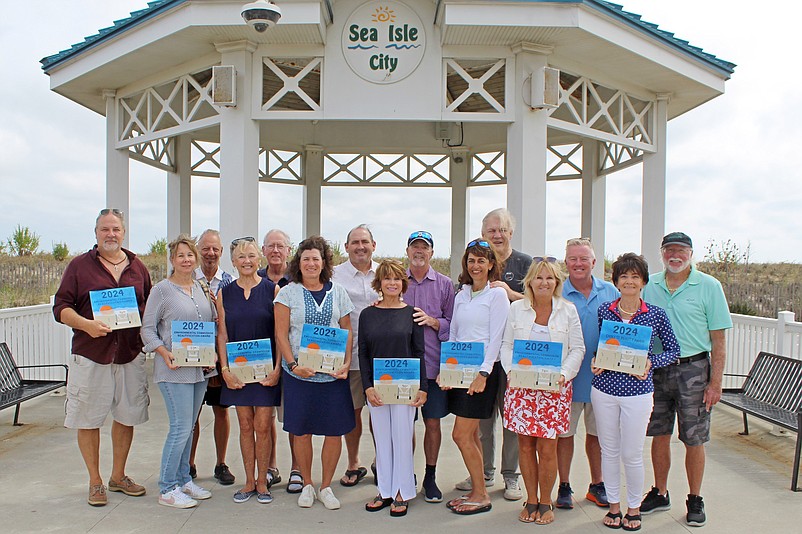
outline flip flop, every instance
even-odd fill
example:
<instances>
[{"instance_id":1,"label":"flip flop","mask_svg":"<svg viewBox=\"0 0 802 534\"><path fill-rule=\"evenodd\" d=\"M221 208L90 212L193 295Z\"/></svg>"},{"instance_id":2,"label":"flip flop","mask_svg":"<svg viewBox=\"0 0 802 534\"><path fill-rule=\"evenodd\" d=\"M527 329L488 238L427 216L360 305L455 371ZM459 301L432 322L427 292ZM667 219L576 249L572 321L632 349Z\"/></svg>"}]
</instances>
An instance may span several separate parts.
<instances>
[{"instance_id":1,"label":"flip flop","mask_svg":"<svg viewBox=\"0 0 802 534\"><path fill-rule=\"evenodd\" d=\"M455 507L461 504L468 499L467 495L463 495L463 496L458 497L447 502L446 505L448 509L453 511Z\"/></svg>"},{"instance_id":2,"label":"flip flop","mask_svg":"<svg viewBox=\"0 0 802 534\"><path fill-rule=\"evenodd\" d=\"M546 503L540 503L538 506L538 516L535 520L535 524L540 525L547 525L553 523L555 519L554 511L554 507L552 503L544 504ZM543 521L543 515L548 512L551 512L551 519L547 521Z\"/></svg>"},{"instance_id":3,"label":"flip flop","mask_svg":"<svg viewBox=\"0 0 802 534\"><path fill-rule=\"evenodd\" d=\"M617 519L619 523L610 525L603 522L602 524L606 527L612 529L618 529L622 528L622 514L619 512L615 513L609 512L604 517L615 520Z\"/></svg>"},{"instance_id":4,"label":"flip flop","mask_svg":"<svg viewBox=\"0 0 802 534\"><path fill-rule=\"evenodd\" d=\"M381 510L389 506L394 502L392 498L383 498L378 494L373 500L365 504L366 511L371 512L376 512ZM379 506L369 506L372 504L380 504Z\"/></svg>"},{"instance_id":5,"label":"flip flop","mask_svg":"<svg viewBox=\"0 0 802 534\"><path fill-rule=\"evenodd\" d=\"M287 492L293 494L301 493L303 489L304 485L304 480L300 472L296 470L292 470L289 477L287 487Z\"/></svg>"},{"instance_id":6,"label":"flip flop","mask_svg":"<svg viewBox=\"0 0 802 534\"><path fill-rule=\"evenodd\" d=\"M522 514L519 514L519 521L526 523L534 523L537 518L532 516L538 512L539 503L531 503L525 502L523 506L527 515L525 520Z\"/></svg>"},{"instance_id":7,"label":"flip flop","mask_svg":"<svg viewBox=\"0 0 802 534\"><path fill-rule=\"evenodd\" d=\"M629 521L638 521L639 523L637 527L631 527L627 524L622 523L623 530L628 531L637 531L641 529L642 525L642 518L640 514L633 515L627 514L624 516L624 520Z\"/></svg>"},{"instance_id":8,"label":"flip flop","mask_svg":"<svg viewBox=\"0 0 802 534\"><path fill-rule=\"evenodd\" d=\"M492 509L492 503L483 503L471 502L467 501L461 503L452 509L453 512L459 515L472 515L487 512ZM474 508L464 510L460 510L459 507L462 506L470 506Z\"/></svg>"},{"instance_id":9,"label":"flip flop","mask_svg":"<svg viewBox=\"0 0 802 534\"><path fill-rule=\"evenodd\" d=\"M392 507L389 514L393 517L401 517L406 515L408 510L409 502L404 500L394 500L392 503ZM403 511L398 511L393 509L394 508L403 507Z\"/></svg>"},{"instance_id":10,"label":"flip flop","mask_svg":"<svg viewBox=\"0 0 802 534\"><path fill-rule=\"evenodd\" d=\"M367 474L367 469L363 465L354 470L346 470L344 477L340 478L340 483L342 486L351 487L356 486ZM349 479L353 477L356 477L352 483Z\"/></svg>"}]
</instances>

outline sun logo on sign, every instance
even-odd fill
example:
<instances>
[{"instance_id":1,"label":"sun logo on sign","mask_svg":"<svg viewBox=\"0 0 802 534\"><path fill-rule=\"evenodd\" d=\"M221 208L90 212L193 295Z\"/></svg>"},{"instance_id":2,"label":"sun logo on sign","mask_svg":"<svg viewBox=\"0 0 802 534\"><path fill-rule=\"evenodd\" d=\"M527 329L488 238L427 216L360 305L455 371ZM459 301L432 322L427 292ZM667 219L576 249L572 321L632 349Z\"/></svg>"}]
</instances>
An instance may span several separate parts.
<instances>
[{"instance_id":1,"label":"sun logo on sign","mask_svg":"<svg viewBox=\"0 0 802 534\"><path fill-rule=\"evenodd\" d=\"M374 14L372 18L373 22L378 23L395 22L396 15L393 10L386 6L379 6Z\"/></svg>"}]
</instances>

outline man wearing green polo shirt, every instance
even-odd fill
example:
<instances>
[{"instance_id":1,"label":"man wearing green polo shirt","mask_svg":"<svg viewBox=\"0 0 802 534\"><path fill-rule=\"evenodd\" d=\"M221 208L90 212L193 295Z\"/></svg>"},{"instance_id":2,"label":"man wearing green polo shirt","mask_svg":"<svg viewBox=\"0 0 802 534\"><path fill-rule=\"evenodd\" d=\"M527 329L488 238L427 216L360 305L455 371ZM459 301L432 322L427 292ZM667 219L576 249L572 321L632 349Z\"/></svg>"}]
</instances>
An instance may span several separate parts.
<instances>
[{"instance_id":1,"label":"man wearing green polo shirt","mask_svg":"<svg viewBox=\"0 0 802 534\"><path fill-rule=\"evenodd\" d=\"M685 465L689 488L686 522L689 526L703 526L706 521L704 506L700 493L705 464L705 443L709 440L710 410L721 398L723 373L726 357L725 330L733 327L723 289L716 279L697 270L691 261L693 251L691 238L682 232L673 232L663 238L661 246L662 260L666 270L652 276L643 291L643 299L666 310L681 348L681 354L678 364L654 370L654 408L646 435L653 436L651 453L655 479L654 485L642 502L641 514L670 509L667 481L671 462L670 442L676 414L680 440L686 445Z\"/></svg>"}]
</instances>

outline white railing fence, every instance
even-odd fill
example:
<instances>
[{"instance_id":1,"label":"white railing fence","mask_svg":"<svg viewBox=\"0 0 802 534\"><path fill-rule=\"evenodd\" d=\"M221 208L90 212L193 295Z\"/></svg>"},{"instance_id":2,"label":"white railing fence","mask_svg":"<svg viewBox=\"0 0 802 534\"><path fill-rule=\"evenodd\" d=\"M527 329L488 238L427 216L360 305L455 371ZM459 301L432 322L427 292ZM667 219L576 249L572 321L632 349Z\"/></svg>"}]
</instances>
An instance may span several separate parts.
<instances>
[{"instance_id":1,"label":"white railing fence","mask_svg":"<svg viewBox=\"0 0 802 534\"><path fill-rule=\"evenodd\" d=\"M56 364L67 363L70 351L71 329L54 321L51 304L41 305L6 309L0 309L0 340L8 344L18 365ZM732 314L734 327L726 333L727 359L724 373L746 375L759 352L766 351L802 360L802 322L795 322L793 312L781 311L776 319ZM23 375L27 378L46 379L57 379L64 375L60 369L29 371ZM744 379L736 377L725 377L724 387L738 387Z\"/></svg>"},{"instance_id":2,"label":"white railing fence","mask_svg":"<svg viewBox=\"0 0 802 534\"><path fill-rule=\"evenodd\" d=\"M7 343L18 365L66 364L70 353L71 329L55 321L52 312L52 303L34 306L0 309L0 340ZM47 368L38 370L22 370L23 378L30 379L64 379L64 370L59 368Z\"/></svg>"}]
</instances>

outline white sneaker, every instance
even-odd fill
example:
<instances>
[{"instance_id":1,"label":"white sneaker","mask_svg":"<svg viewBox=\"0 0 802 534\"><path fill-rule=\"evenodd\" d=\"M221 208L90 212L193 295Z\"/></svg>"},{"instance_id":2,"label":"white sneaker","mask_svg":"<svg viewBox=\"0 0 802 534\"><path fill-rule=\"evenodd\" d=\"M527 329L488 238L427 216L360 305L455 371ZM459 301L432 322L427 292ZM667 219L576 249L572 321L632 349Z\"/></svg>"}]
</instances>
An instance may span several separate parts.
<instances>
[{"instance_id":1,"label":"white sneaker","mask_svg":"<svg viewBox=\"0 0 802 534\"><path fill-rule=\"evenodd\" d=\"M165 506L180 508L191 508L198 505L197 501L186 494L179 488L177 487L166 493L161 493L158 499L158 503Z\"/></svg>"},{"instance_id":2,"label":"white sneaker","mask_svg":"<svg viewBox=\"0 0 802 534\"><path fill-rule=\"evenodd\" d=\"M455 489L462 491L472 491L472 484L470 476L462 481L455 484ZM490 487L494 486L494 477L489 478L485 477L485 487Z\"/></svg>"},{"instance_id":3,"label":"white sneaker","mask_svg":"<svg viewBox=\"0 0 802 534\"><path fill-rule=\"evenodd\" d=\"M503 495L506 500L515 501L520 500L523 496L522 490L519 484L519 479L518 475L513 475L509 476L504 476L505 490Z\"/></svg>"},{"instance_id":4,"label":"white sneaker","mask_svg":"<svg viewBox=\"0 0 802 534\"><path fill-rule=\"evenodd\" d=\"M331 488L327 487L328 488L321 488L318 493L318 498L324 505L327 509L331 510L335 510L340 508L340 502L335 496Z\"/></svg>"},{"instance_id":5,"label":"white sneaker","mask_svg":"<svg viewBox=\"0 0 802 534\"><path fill-rule=\"evenodd\" d=\"M316 493L314 487L310 484L305 485L300 493L298 500L298 506L304 508L311 508L313 505L316 497Z\"/></svg>"},{"instance_id":6,"label":"white sneaker","mask_svg":"<svg viewBox=\"0 0 802 534\"><path fill-rule=\"evenodd\" d=\"M181 491L194 499L199 500L203 500L208 499L212 497L212 493L196 484L194 481L191 480L181 487Z\"/></svg>"}]
</instances>

